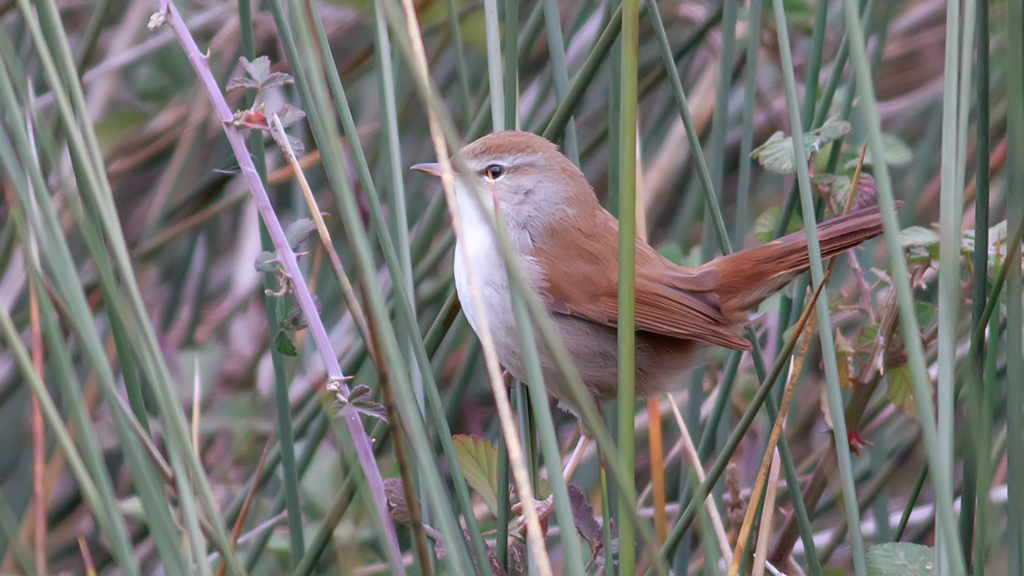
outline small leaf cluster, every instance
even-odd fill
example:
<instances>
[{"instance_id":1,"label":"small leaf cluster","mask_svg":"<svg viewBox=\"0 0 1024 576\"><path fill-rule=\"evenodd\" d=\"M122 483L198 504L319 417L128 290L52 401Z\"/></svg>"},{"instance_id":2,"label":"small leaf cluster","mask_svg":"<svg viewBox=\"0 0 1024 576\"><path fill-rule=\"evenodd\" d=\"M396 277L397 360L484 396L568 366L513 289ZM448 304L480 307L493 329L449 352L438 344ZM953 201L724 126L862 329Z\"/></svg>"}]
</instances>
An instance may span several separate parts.
<instances>
[{"instance_id":1,"label":"small leaf cluster","mask_svg":"<svg viewBox=\"0 0 1024 576\"><path fill-rule=\"evenodd\" d=\"M243 56L239 60L246 74L232 78L227 85L227 92L237 89L256 90L252 106L244 110L237 111L234 115L233 124L238 128L268 131L285 153L301 157L306 150L302 141L286 134L287 142L282 142L272 120L275 116L283 129L303 119L306 115L303 111L287 103L283 104L268 115L263 99L268 90L294 83L294 79L286 73L271 71L269 58L262 56L250 61Z\"/></svg>"},{"instance_id":2,"label":"small leaf cluster","mask_svg":"<svg viewBox=\"0 0 1024 576\"><path fill-rule=\"evenodd\" d=\"M307 320L301 309L291 287L291 278L287 273L276 251L261 251L253 265L258 271L274 275L278 279L279 286L278 290L266 290L267 295L276 297L275 314L279 329L273 340L273 347L279 353L293 357L297 356L297 350L288 333L306 328ZM301 257L306 254L295 249L317 229L312 219L302 218L291 223L285 231L289 246L296 252L296 257ZM313 299L318 314L322 310L322 304L314 293Z\"/></svg>"}]
</instances>

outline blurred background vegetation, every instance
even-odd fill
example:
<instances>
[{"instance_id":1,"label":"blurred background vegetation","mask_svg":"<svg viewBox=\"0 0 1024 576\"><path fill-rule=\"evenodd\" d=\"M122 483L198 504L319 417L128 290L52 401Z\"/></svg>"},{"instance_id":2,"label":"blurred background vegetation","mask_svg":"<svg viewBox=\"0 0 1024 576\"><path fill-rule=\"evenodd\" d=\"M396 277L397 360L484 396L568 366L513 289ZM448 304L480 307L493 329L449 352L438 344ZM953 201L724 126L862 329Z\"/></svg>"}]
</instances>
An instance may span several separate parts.
<instances>
[{"instance_id":1,"label":"blurred background vegetation","mask_svg":"<svg viewBox=\"0 0 1024 576\"><path fill-rule=\"evenodd\" d=\"M396 0L177 2L181 18L207 59L189 60L187 48L147 1L5 0L0 12L0 573L310 574L475 573L602 573L674 569L676 574L725 573L733 553L742 573L1024 574L1024 353L1022 349L1020 236L1024 199L1024 104L1021 2L824 0L641 2L635 71L617 38L636 13L605 1L420 0L409 13ZM550 475L546 452L570 453L577 437L576 420L536 395L517 382L508 388L536 494L555 494L557 512L545 525L546 560L523 542L502 438L478 340L459 311L452 276L454 239L438 184L406 167L435 158L427 117L448 117L457 135L449 150L504 125L545 134L580 165L608 210L619 212L620 159L636 158L638 228L664 255L690 265L801 227L810 206L820 222L852 205L882 205L887 235L840 259L826 292L835 342L820 343L792 329L809 299L807 278L764 304L754 324L758 355L709 351L704 367L680 377L678 394L636 409L636 480L638 561L618 564L617 525L633 517L614 502L621 485L592 443L567 488ZM303 279L284 280L281 245L272 245L225 131L247 130L248 151L299 259ZM294 283L301 281L315 294L331 351L318 350L297 306ZM638 81L637 149L623 148L621 86ZM239 121L220 122L194 65L209 69ZM436 101L429 106L407 16L417 16ZM269 133L274 112L287 126L297 165ZM768 438L781 409L787 418L777 452ZM310 215L322 213L331 240L325 250ZM803 134L809 174L793 146L794 125ZM371 447L380 479L359 464ZM346 383L322 356L336 356Z\"/></svg>"}]
</instances>

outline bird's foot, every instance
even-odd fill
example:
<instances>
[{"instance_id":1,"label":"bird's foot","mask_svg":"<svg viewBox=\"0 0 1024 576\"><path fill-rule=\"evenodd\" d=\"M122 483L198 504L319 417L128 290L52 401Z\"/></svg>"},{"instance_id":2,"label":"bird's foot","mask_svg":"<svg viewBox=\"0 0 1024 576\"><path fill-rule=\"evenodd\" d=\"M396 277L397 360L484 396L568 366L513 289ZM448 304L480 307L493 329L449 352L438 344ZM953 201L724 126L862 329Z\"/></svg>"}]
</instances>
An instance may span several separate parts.
<instances>
[{"instance_id":1,"label":"bird's foot","mask_svg":"<svg viewBox=\"0 0 1024 576\"><path fill-rule=\"evenodd\" d=\"M548 528L548 519L554 511L554 507L553 494L542 500L533 499L535 509L541 526L542 534L546 535ZM516 532L525 538L526 534L526 519L523 502L519 502L512 506L512 513L518 516L514 527Z\"/></svg>"}]
</instances>

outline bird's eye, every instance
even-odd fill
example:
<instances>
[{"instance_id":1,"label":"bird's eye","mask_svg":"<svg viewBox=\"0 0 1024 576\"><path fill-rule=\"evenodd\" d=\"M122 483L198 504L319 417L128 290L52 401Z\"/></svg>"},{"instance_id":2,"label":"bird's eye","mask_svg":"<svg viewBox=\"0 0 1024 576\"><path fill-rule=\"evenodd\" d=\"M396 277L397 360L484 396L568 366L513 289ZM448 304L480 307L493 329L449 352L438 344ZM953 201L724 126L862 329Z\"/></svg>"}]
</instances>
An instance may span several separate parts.
<instances>
[{"instance_id":1,"label":"bird's eye","mask_svg":"<svg viewBox=\"0 0 1024 576\"><path fill-rule=\"evenodd\" d=\"M500 178L504 174L505 170L503 166L496 164L492 164L487 166L484 170L484 174L487 179L494 181Z\"/></svg>"}]
</instances>

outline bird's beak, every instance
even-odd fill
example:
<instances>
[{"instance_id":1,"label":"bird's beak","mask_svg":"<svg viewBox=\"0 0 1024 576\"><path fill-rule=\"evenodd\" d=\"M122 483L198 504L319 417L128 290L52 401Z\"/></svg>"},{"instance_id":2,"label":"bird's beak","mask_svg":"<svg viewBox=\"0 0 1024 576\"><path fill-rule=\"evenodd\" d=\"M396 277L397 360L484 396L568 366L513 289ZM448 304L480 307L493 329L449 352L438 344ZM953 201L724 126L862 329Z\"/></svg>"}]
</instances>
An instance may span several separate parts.
<instances>
[{"instance_id":1,"label":"bird's beak","mask_svg":"<svg viewBox=\"0 0 1024 576\"><path fill-rule=\"evenodd\" d=\"M441 173L440 166L436 163L422 163L411 166L411 169L425 173L436 177L440 177Z\"/></svg>"}]
</instances>

